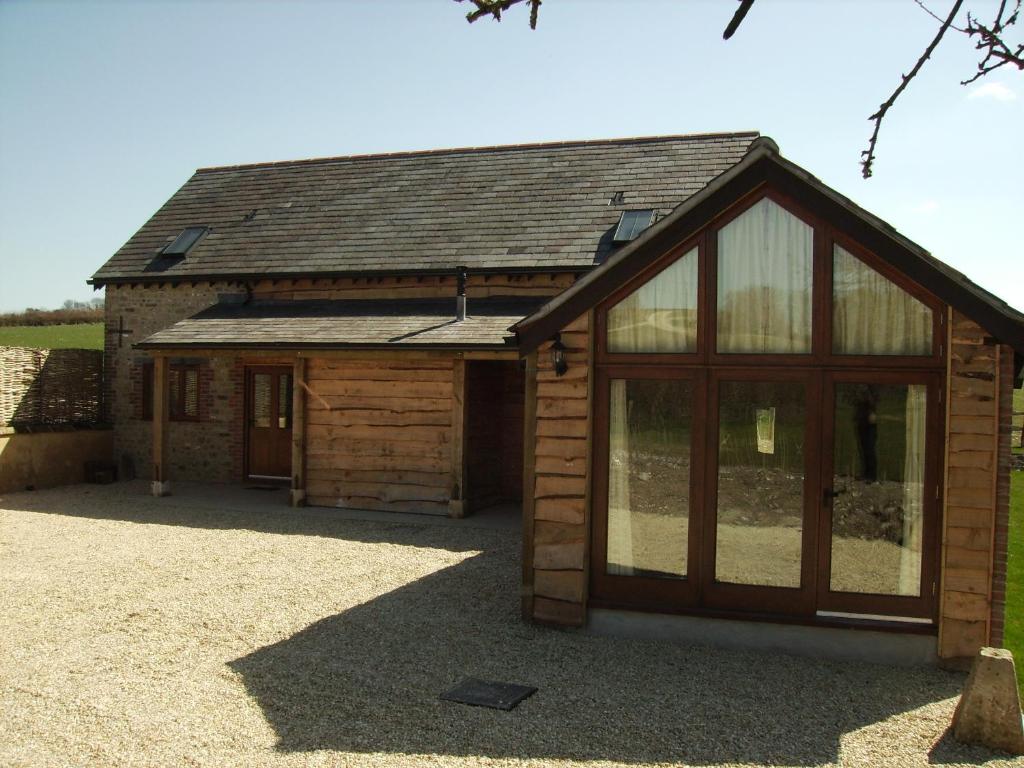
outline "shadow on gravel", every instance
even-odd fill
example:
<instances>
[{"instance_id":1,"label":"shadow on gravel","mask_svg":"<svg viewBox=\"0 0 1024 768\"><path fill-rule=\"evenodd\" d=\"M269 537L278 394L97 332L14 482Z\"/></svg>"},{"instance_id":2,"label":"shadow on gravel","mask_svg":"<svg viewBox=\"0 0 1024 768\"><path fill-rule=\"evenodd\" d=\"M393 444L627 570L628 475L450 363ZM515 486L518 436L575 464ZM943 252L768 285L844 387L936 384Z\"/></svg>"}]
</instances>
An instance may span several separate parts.
<instances>
[{"instance_id":1,"label":"shadow on gravel","mask_svg":"<svg viewBox=\"0 0 1024 768\"><path fill-rule=\"evenodd\" d=\"M229 663L276 731L281 752L328 750L506 758L601 760L629 763L668 762L708 765L731 763L814 765L837 760L843 734L959 693L963 677L933 669L912 670L591 636L525 625L518 617L516 552L507 547L480 554L345 612L319 621L287 639ZM540 691L511 712L499 712L440 701L437 696L464 676L536 686ZM960 760L992 755L955 748Z\"/></svg>"}]
</instances>

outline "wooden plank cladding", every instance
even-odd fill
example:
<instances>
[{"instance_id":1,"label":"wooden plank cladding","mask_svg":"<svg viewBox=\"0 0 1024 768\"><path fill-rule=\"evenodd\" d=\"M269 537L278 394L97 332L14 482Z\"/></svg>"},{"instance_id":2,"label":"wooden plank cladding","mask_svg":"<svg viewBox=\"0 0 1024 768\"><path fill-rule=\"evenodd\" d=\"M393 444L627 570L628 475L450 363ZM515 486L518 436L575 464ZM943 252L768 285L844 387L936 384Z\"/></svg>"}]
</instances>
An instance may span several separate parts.
<instances>
[{"instance_id":1,"label":"wooden plank cladding","mask_svg":"<svg viewBox=\"0 0 1024 768\"><path fill-rule=\"evenodd\" d=\"M566 349L568 370L560 377L553 370L549 343L541 346L536 356L535 404L528 412L534 414L532 442L533 477L532 519L528 522L526 544L530 551L525 559L532 563L532 606L528 613L535 621L562 626L580 626L585 622L587 583L587 530L590 451L589 402L591 335L589 315L584 315L561 330L561 340Z\"/></svg>"},{"instance_id":2,"label":"wooden plank cladding","mask_svg":"<svg viewBox=\"0 0 1024 768\"><path fill-rule=\"evenodd\" d=\"M973 656L983 645L1001 642L1005 562L995 559L997 530L1008 517L1008 501L1000 496L998 484L1000 468L1008 461L1009 445L1001 446L1000 437L1008 431L1005 401L1009 401L1012 374L1005 362L1013 357L1011 349L991 343L985 330L954 310L950 321L946 485L943 545L942 551L943 567L939 644L939 656L944 658Z\"/></svg>"},{"instance_id":3,"label":"wooden plank cladding","mask_svg":"<svg viewBox=\"0 0 1024 768\"><path fill-rule=\"evenodd\" d=\"M454 360L448 359L394 360L315 359L308 361L306 411L306 493L309 504L448 515L452 489Z\"/></svg>"}]
</instances>

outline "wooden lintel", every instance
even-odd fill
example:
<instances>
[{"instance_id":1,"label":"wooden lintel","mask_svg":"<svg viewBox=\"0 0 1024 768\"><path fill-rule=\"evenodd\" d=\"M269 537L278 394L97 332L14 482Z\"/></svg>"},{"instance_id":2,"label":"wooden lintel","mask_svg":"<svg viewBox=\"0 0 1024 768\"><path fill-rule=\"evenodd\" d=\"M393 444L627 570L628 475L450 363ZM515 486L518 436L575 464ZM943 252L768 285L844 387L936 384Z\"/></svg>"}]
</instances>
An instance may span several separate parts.
<instances>
[{"instance_id":1,"label":"wooden lintel","mask_svg":"<svg viewBox=\"0 0 1024 768\"><path fill-rule=\"evenodd\" d=\"M504 360L519 360L519 353L514 349L455 350L433 349L361 349L357 348L339 349L299 349L277 348L254 349L250 348L195 348L181 347L152 349L146 350L151 357L194 357L201 358L228 357L256 361L266 364L270 359L288 364L296 359L331 358L354 359L383 359L406 360L441 359Z\"/></svg>"}]
</instances>

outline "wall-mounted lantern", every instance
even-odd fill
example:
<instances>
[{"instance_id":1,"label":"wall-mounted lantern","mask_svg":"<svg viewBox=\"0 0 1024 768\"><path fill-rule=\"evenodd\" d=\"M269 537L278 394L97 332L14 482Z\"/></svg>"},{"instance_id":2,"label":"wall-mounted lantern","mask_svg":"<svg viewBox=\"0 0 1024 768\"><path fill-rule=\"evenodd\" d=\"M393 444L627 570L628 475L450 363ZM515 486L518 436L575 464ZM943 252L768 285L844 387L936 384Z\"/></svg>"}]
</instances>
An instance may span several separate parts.
<instances>
[{"instance_id":1,"label":"wall-mounted lantern","mask_svg":"<svg viewBox=\"0 0 1024 768\"><path fill-rule=\"evenodd\" d=\"M562 376L567 372L568 366L565 347L561 341L560 333L557 333L554 337L550 350L552 365L557 376Z\"/></svg>"}]
</instances>

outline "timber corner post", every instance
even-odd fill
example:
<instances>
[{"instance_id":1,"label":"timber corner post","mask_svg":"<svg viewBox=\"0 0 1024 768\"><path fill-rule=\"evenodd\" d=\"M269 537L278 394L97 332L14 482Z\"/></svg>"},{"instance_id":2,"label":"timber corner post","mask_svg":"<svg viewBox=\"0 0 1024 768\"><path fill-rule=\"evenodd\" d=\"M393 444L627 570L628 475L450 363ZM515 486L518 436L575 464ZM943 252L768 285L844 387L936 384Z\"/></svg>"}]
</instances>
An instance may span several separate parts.
<instances>
[{"instance_id":1,"label":"timber corner post","mask_svg":"<svg viewBox=\"0 0 1024 768\"><path fill-rule=\"evenodd\" d=\"M153 415L152 424L153 446L153 469L151 487L151 494L156 497L169 496L171 491L167 462L169 458L169 390L167 358L159 354L153 360Z\"/></svg>"},{"instance_id":2,"label":"timber corner post","mask_svg":"<svg viewBox=\"0 0 1024 768\"><path fill-rule=\"evenodd\" d=\"M538 353L535 349L525 359L524 435L523 444L524 457L523 468L522 521L523 528L522 535L522 619L527 622L534 622L534 578L533 563L535 504L535 469Z\"/></svg>"},{"instance_id":3,"label":"timber corner post","mask_svg":"<svg viewBox=\"0 0 1024 768\"><path fill-rule=\"evenodd\" d=\"M293 365L292 400L292 441L290 506L294 508L305 506L306 502L305 443L306 419L306 373L307 363L305 358L297 357Z\"/></svg>"},{"instance_id":4,"label":"timber corner post","mask_svg":"<svg viewBox=\"0 0 1024 768\"><path fill-rule=\"evenodd\" d=\"M452 518L464 518L467 513L465 433L466 411L466 361L461 355L453 361L452 413L451 420L451 490L448 516Z\"/></svg>"}]
</instances>

